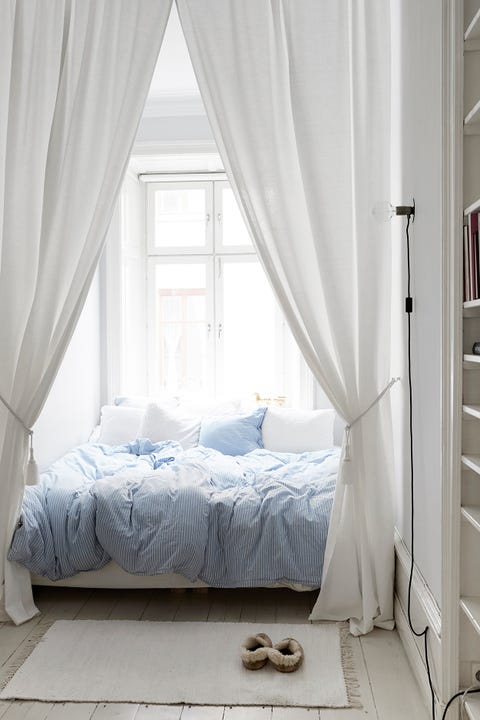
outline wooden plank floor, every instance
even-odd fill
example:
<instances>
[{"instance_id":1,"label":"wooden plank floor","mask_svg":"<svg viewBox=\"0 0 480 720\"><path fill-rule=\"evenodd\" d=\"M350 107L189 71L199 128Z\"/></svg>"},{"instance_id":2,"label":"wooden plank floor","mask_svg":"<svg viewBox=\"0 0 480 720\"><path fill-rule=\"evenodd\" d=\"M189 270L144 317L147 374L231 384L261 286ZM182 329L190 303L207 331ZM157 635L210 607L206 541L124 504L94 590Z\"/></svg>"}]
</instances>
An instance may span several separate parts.
<instances>
[{"instance_id":1,"label":"wooden plank floor","mask_svg":"<svg viewBox=\"0 0 480 720\"><path fill-rule=\"evenodd\" d=\"M106 704L82 703L0 702L0 720L428 720L429 715L425 707L396 632L375 630L366 637L353 639L355 662L361 690L362 709L314 709L267 707L225 707L165 706L110 703ZM0 624L0 670L13 661L17 653L21 654L39 622L46 620L69 619L118 619L163 621L248 622L305 622L317 593L297 593L284 589L220 590L210 589L207 593L189 590L181 593L164 590L97 590L39 587L35 589L35 598L42 615L18 627L8 623Z\"/></svg>"}]
</instances>

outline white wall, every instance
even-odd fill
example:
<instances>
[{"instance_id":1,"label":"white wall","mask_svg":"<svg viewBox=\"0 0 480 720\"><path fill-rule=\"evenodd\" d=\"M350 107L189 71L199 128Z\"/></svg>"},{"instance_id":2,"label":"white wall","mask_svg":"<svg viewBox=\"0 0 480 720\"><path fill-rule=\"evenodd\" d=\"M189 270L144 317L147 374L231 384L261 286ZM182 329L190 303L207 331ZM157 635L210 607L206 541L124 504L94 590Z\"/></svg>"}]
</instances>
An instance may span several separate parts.
<instances>
[{"instance_id":1,"label":"white wall","mask_svg":"<svg viewBox=\"0 0 480 720\"><path fill-rule=\"evenodd\" d=\"M99 313L99 281L97 272L77 326L45 405L34 427L34 443L35 455L41 471L74 446L86 441L94 425L98 422L100 402L100 350Z\"/></svg>"},{"instance_id":2,"label":"white wall","mask_svg":"<svg viewBox=\"0 0 480 720\"><path fill-rule=\"evenodd\" d=\"M159 117L143 117L140 122L135 142L136 146L144 144L160 143L163 144L201 144L210 145L215 149L215 145L209 122L205 114L194 115Z\"/></svg>"},{"instance_id":3,"label":"white wall","mask_svg":"<svg viewBox=\"0 0 480 720\"><path fill-rule=\"evenodd\" d=\"M392 202L396 204L410 204L415 197L416 215L411 234L412 266L412 294L414 298L414 312L412 316L412 334L415 477L415 561L439 606L441 599L441 398L442 228L442 4L435 0L391 0L393 57L392 76ZM408 409L405 359L406 321L404 298L406 294L405 249L405 219L392 218L392 232L394 276L393 290L394 306L392 333L395 359L393 373L404 378L403 389L397 388L394 393L395 420L396 516L397 529L410 550L410 492L409 450L406 417Z\"/></svg>"}]
</instances>

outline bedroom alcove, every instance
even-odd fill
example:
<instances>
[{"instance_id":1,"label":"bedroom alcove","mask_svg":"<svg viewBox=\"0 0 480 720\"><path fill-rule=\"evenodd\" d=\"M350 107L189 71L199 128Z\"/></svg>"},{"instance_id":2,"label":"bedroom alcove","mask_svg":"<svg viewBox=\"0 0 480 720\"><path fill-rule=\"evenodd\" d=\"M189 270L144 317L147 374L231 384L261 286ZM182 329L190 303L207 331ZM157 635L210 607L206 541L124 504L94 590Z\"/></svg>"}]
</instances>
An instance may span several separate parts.
<instances>
[{"instance_id":1,"label":"bedroom alcove","mask_svg":"<svg viewBox=\"0 0 480 720\"><path fill-rule=\"evenodd\" d=\"M113 405L114 396L147 396L156 398L163 388L148 389L143 379L133 386L139 376L138 369L149 365L148 350L132 352L127 356L123 353L124 345L137 348L145 344L131 316L145 316L146 310L138 293L129 304L118 267L123 262L123 283L128 274L129 292L140 279L137 265L142 262L137 241L123 243L121 257L117 245L126 225L137 225L137 237L149 233L141 227L146 223L144 209L155 183L144 175L173 173L170 182L185 182L185 173L200 173L199 183L219 183L206 191L218 198L226 177L198 91L180 93L169 87L170 97L163 87L159 94L148 99L140 122L119 205L114 211L104 255L78 326L43 412L35 427L35 453L40 466L47 465L72 447L87 438L99 418L100 406ZM87 619L130 618L214 621L228 619L246 622L296 622L305 618L314 606L318 592L294 593L285 589L239 590L176 593L148 588L144 590L108 589L117 581L107 575L107 588L92 591L79 588L58 590L58 600L54 589L39 585L35 598L40 610L51 617ZM392 663L392 672L411 684L412 678L396 635L378 630L355 642L355 654L362 677L362 688L369 687L364 696L365 708L372 717L393 717L405 710L404 699L395 684L384 677L381 666L387 660ZM331 408L329 400L310 380L307 369L301 369L301 380L295 390L298 398L303 394L304 407ZM423 718L423 702L413 684L411 696L406 702L413 716ZM219 710L205 709L205 717L239 718L234 709ZM259 708L251 717L283 717L278 709ZM51 438L52 422L62 426L64 437ZM178 717L195 717L194 708L178 710ZM179 30L178 19L167 30L166 41ZM91 709L96 719L109 711L100 705ZM337 420L336 442L341 445L343 422ZM9 648L16 650L22 644L12 632ZM336 718L335 710L321 710L320 718ZM281 396L281 392L260 389L260 396ZM214 317L211 333L219 334L218 323ZM170 48L179 69L181 64L174 48ZM138 717L148 716L148 709L140 708ZM121 708L126 717L134 717L129 709ZM2 705L7 719L13 710ZM293 355L292 365L299 367L299 359ZM353 455L360 449L353 439ZM121 304L130 314L118 312ZM299 719L308 716L297 709ZM351 709L352 719L359 712ZM114 362L122 356L123 362Z\"/></svg>"}]
</instances>

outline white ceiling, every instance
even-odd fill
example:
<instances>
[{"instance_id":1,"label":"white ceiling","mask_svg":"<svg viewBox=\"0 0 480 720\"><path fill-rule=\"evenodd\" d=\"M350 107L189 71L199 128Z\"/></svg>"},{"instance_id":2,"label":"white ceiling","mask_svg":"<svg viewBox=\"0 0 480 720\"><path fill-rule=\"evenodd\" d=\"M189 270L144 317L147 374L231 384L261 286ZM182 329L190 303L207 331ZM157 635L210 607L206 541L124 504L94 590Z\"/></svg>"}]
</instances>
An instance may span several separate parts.
<instances>
[{"instance_id":1,"label":"white ceiling","mask_svg":"<svg viewBox=\"0 0 480 720\"><path fill-rule=\"evenodd\" d=\"M147 100L158 100L163 98L175 96L200 97L199 90L183 34L175 3L173 3L170 16L154 73Z\"/></svg>"}]
</instances>

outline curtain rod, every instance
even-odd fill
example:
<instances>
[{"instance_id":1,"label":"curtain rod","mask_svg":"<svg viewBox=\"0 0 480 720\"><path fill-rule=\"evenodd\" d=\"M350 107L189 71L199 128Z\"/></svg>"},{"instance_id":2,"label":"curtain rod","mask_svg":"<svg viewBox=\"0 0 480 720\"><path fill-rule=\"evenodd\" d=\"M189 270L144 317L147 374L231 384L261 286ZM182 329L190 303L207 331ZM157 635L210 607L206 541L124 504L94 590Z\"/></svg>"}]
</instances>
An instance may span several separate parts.
<instances>
[{"instance_id":1,"label":"curtain rod","mask_svg":"<svg viewBox=\"0 0 480 720\"><path fill-rule=\"evenodd\" d=\"M176 170L174 171L167 171L143 172L138 174L137 176L139 180L143 180L147 182L155 180L157 178L171 177L200 176L208 175L209 177L216 176L223 179L227 178L226 172L217 170L215 171L202 170L192 171L186 171Z\"/></svg>"}]
</instances>

